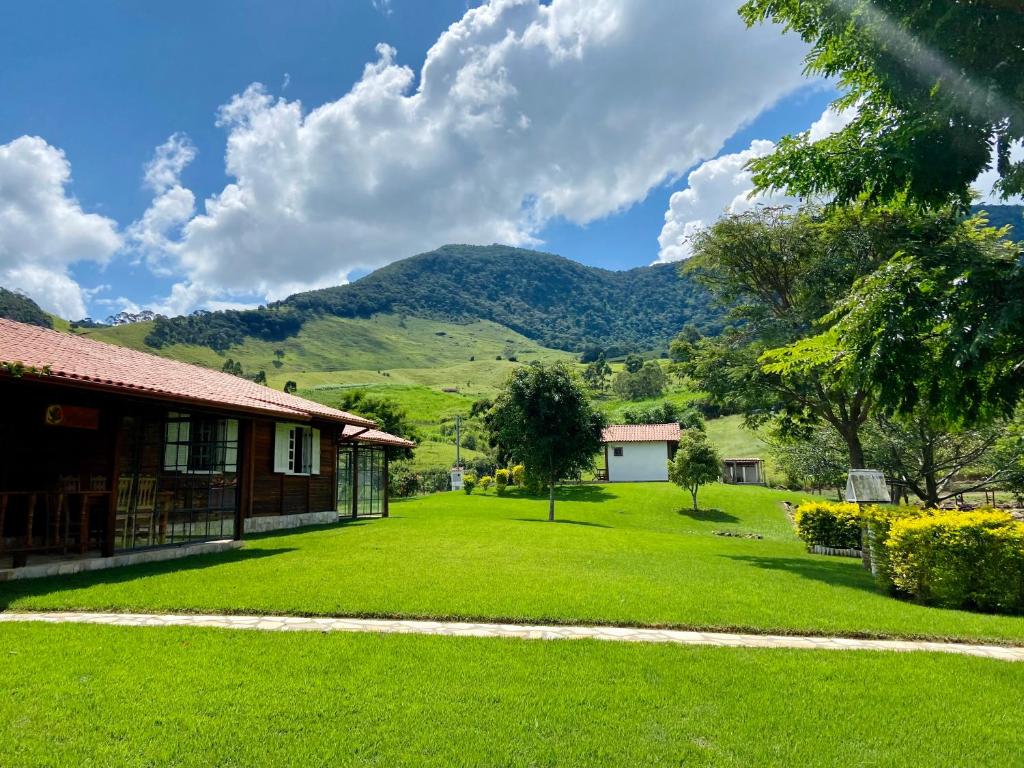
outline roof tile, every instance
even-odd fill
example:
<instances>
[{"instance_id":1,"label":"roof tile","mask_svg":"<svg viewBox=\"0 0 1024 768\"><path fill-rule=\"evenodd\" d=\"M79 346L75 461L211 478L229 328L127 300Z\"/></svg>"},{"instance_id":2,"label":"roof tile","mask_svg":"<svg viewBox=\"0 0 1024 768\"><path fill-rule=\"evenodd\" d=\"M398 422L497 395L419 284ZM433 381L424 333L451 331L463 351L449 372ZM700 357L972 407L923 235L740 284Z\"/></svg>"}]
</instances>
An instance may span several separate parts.
<instances>
[{"instance_id":1,"label":"roof tile","mask_svg":"<svg viewBox=\"0 0 1024 768\"><path fill-rule=\"evenodd\" d=\"M679 441L681 433L679 423L669 423L667 424L635 425L610 425L606 427L603 433L602 441L606 443L613 442L628 442Z\"/></svg>"}]
</instances>

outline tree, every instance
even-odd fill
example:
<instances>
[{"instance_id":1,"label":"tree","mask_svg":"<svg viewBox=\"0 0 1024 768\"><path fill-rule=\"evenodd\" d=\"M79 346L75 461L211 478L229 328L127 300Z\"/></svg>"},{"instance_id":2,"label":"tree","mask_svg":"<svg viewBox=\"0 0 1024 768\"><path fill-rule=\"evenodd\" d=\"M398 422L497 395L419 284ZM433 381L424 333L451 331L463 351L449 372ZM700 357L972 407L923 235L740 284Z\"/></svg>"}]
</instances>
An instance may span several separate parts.
<instances>
[{"instance_id":1,"label":"tree","mask_svg":"<svg viewBox=\"0 0 1024 768\"><path fill-rule=\"evenodd\" d=\"M759 189L783 189L800 198L828 195L843 203L866 197L879 202L907 196L916 204L935 205L957 200L962 208L971 202L970 186L989 165L994 155L1000 190L1006 197L1024 191L1024 161L1011 159L1010 148L1024 137L1024 45L1024 16L1017 1L1003 0L747 0L740 12L750 26L769 19L796 33L811 46L805 60L808 74L838 81L843 94L836 103L837 108L856 109L857 115L847 127L828 137L812 143L808 133L783 138L774 153L751 163Z\"/></svg>"},{"instance_id":2,"label":"tree","mask_svg":"<svg viewBox=\"0 0 1024 768\"><path fill-rule=\"evenodd\" d=\"M612 369L605 359L603 352L601 352L594 361L590 362L585 368L583 376L584 380L591 389L597 392L602 392L608 387L608 379L611 375Z\"/></svg>"},{"instance_id":3,"label":"tree","mask_svg":"<svg viewBox=\"0 0 1024 768\"><path fill-rule=\"evenodd\" d=\"M698 511L698 491L701 486L719 480L722 472L722 461L717 451L708 439L705 433L697 430L690 430L683 433L674 460L668 463L669 477L670 481L689 491L692 497L694 512Z\"/></svg>"},{"instance_id":4,"label":"tree","mask_svg":"<svg viewBox=\"0 0 1024 768\"><path fill-rule=\"evenodd\" d=\"M405 411L396 401L386 398L371 397L364 390L355 390L344 393L334 405L341 410L371 419L377 423L379 429L389 433L415 442L421 440L421 435ZM390 457L400 459L412 459L414 448L388 448Z\"/></svg>"},{"instance_id":5,"label":"tree","mask_svg":"<svg viewBox=\"0 0 1024 768\"><path fill-rule=\"evenodd\" d=\"M660 364L654 360L645 362L635 373L627 370L620 371L613 380L613 389L620 398L631 400L642 400L660 396L667 384L667 378Z\"/></svg>"},{"instance_id":6,"label":"tree","mask_svg":"<svg viewBox=\"0 0 1024 768\"><path fill-rule=\"evenodd\" d=\"M241 363L233 360L232 358L228 358L222 366L222 371L238 377L244 377L244 372Z\"/></svg>"},{"instance_id":7,"label":"tree","mask_svg":"<svg viewBox=\"0 0 1024 768\"><path fill-rule=\"evenodd\" d=\"M976 423L1011 413L1024 388L1024 288L1021 247L1005 238L1005 231L988 227L983 215L964 220L952 208L925 216L918 236L906 239L900 251L881 268L858 282L833 313L831 333L817 341L816 358L837 368L860 371L887 412L911 413L921 400L953 422ZM812 361L811 350L796 351L793 356Z\"/></svg>"},{"instance_id":8,"label":"tree","mask_svg":"<svg viewBox=\"0 0 1024 768\"><path fill-rule=\"evenodd\" d=\"M987 488L1000 481L1007 467L992 461L993 449L1006 428L1004 423L991 423L969 428L952 425L941 415L922 405L911 414L892 417L878 414L872 436L874 463L889 476L898 480L920 499L926 508L936 508L943 502L959 494ZM982 473L965 479L965 471L982 469Z\"/></svg>"},{"instance_id":9,"label":"tree","mask_svg":"<svg viewBox=\"0 0 1024 768\"><path fill-rule=\"evenodd\" d=\"M819 492L825 488L835 489L840 500L846 483L849 465L847 447L845 443L834 429L827 427L814 427L804 435L783 437L776 434L769 438L770 451L777 467L782 472L790 486L812 489Z\"/></svg>"},{"instance_id":10,"label":"tree","mask_svg":"<svg viewBox=\"0 0 1024 768\"><path fill-rule=\"evenodd\" d=\"M493 442L512 460L525 466L527 473L542 478L549 491L549 520L555 520L555 486L558 480L593 467L596 455L600 449L603 429L605 425L603 416L592 408L587 392L570 367L562 362L548 366L537 363L515 369L503 386L487 419Z\"/></svg>"},{"instance_id":11,"label":"tree","mask_svg":"<svg viewBox=\"0 0 1024 768\"><path fill-rule=\"evenodd\" d=\"M260 369L253 377L253 381L256 383L266 385L267 379L265 370Z\"/></svg>"},{"instance_id":12,"label":"tree","mask_svg":"<svg viewBox=\"0 0 1024 768\"><path fill-rule=\"evenodd\" d=\"M1004 434L997 440L988 464L988 471L997 470L1002 472L1000 483L1015 496L1018 501L1024 499L1024 406L1020 406L1017 410L1015 417L1006 427Z\"/></svg>"},{"instance_id":13,"label":"tree","mask_svg":"<svg viewBox=\"0 0 1024 768\"><path fill-rule=\"evenodd\" d=\"M644 363L643 359L639 354L631 353L625 358L624 367L627 372L634 374L640 371Z\"/></svg>"},{"instance_id":14,"label":"tree","mask_svg":"<svg viewBox=\"0 0 1024 768\"><path fill-rule=\"evenodd\" d=\"M288 380L285 384L283 389L285 393L291 394L295 394L297 391L297 383L292 380Z\"/></svg>"},{"instance_id":15,"label":"tree","mask_svg":"<svg viewBox=\"0 0 1024 768\"><path fill-rule=\"evenodd\" d=\"M859 277L884 261L909 228L903 216L863 208L822 211L812 207L794 211L785 208L761 207L745 213L724 217L694 239L695 257L684 267L712 290L719 302L730 307L731 326L718 336L676 344L677 367L717 404L745 414L749 427L773 420L783 435L796 436L817 424L828 424L844 438L851 467L865 466L859 431L870 412L871 394L856 369L832 369L824 364L797 364L791 359L764 359L765 354L782 345L797 343L816 332L818 319L830 312Z\"/></svg>"}]
</instances>

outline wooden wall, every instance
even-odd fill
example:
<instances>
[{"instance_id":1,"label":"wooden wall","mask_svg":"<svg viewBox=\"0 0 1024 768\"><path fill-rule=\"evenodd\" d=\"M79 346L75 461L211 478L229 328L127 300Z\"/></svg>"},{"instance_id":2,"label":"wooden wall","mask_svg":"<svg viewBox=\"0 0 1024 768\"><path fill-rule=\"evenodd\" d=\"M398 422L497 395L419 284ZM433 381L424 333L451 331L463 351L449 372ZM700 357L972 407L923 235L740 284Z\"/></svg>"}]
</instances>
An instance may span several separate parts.
<instances>
[{"instance_id":1,"label":"wooden wall","mask_svg":"<svg viewBox=\"0 0 1024 768\"><path fill-rule=\"evenodd\" d=\"M274 472L274 456L275 422L267 420L256 420L254 424L254 452L253 503L251 516L273 516L325 511L334 508L336 461L336 428L329 424L314 424L321 432L321 473L314 476L289 475Z\"/></svg>"}]
</instances>

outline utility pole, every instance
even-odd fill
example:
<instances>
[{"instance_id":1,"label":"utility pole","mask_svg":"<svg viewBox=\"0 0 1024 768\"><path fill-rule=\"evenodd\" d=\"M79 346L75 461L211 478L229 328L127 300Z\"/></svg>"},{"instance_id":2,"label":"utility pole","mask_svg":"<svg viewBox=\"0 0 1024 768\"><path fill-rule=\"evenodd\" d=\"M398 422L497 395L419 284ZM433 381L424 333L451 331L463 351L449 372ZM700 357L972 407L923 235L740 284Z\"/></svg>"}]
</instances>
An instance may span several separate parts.
<instances>
[{"instance_id":1,"label":"utility pole","mask_svg":"<svg viewBox=\"0 0 1024 768\"><path fill-rule=\"evenodd\" d=\"M456 415L456 437L455 441L456 445L456 459L455 466L462 467L461 460L460 448L461 444L461 422L462 418L461 415Z\"/></svg>"}]
</instances>

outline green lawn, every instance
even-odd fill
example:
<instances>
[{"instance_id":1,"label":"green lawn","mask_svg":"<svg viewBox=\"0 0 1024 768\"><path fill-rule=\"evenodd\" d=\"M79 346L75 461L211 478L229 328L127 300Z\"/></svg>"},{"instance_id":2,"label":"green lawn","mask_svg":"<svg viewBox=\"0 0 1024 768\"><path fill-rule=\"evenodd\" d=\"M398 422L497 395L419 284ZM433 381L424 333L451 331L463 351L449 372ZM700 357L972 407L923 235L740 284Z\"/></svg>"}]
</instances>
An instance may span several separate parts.
<instances>
[{"instance_id":1,"label":"green lawn","mask_svg":"<svg viewBox=\"0 0 1024 768\"><path fill-rule=\"evenodd\" d=\"M668 483L569 487L561 490L557 524L548 524L544 500L451 493L392 503L392 519L356 522L330 528L252 538L241 551L177 562L0 585L0 605L16 609L99 609L210 612L265 612L334 615L489 618L522 621L622 623L775 632L903 636L1024 641L1024 617L997 616L930 608L898 601L879 592L857 560L809 555L792 533L778 502L791 495L761 488L709 487L700 496L705 510L696 515L687 510L688 495ZM715 536L716 531L759 533L763 540Z\"/></svg>"},{"instance_id":2,"label":"green lawn","mask_svg":"<svg viewBox=\"0 0 1024 768\"><path fill-rule=\"evenodd\" d=\"M0 762L7 768L19 766L481 765L640 766L1006 766L1020 764L1019 707L1024 665L935 654L694 648L574 641L549 642L405 636L292 634L174 628L160 629L82 626L7 625L0 627Z\"/></svg>"}]
</instances>

